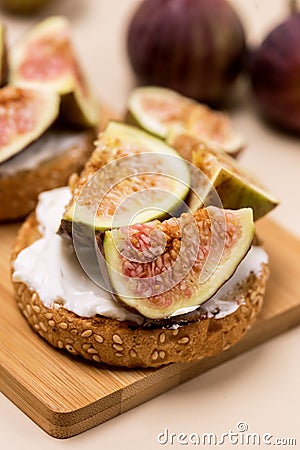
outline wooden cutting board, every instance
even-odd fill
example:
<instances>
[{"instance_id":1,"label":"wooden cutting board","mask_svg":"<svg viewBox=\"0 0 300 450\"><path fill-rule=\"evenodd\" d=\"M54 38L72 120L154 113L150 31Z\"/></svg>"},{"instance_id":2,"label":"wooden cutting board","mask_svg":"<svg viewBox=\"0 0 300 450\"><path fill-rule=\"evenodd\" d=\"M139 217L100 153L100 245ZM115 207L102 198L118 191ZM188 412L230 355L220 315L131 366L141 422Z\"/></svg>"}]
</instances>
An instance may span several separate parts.
<instances>
[{"instance_id":1,"label":"wooden cutting board","mask_svg":"<svg viewBox=\"0 0 300 450\"><path fill-rule=\"evenodd\" d=\"M270 254L272 275L270 279L264 308L260 318L252 330L234 347L216 357L208 358L195 363L173 364L160 369L138 370L115 369L98 366L70 356L51 347L32 331L18 309L13 298L9 275L9 263L11 247L18 225L0 226L0 266L1 274L0 283L1 305L0 328L0 388L4 394L45 431L54 437L65 438L78 434L132 408L137 405L243 352L300 323L300 241L269 220L265 219L258 224L259 235L265 240L265 247Z\"/></svg>"}]
</instances>

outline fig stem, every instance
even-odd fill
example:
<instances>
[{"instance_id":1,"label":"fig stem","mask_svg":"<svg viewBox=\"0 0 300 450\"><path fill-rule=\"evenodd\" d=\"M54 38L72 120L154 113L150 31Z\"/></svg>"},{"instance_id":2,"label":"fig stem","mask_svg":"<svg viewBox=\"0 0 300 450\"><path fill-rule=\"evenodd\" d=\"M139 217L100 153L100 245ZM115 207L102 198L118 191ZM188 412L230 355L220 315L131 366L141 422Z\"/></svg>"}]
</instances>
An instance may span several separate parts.
<instances>
[{"instance_id":1,"label":"fig stem","mask_svg":"<svg viewBox=\"0 0 300 450\"><path fill-rule=\"evenodd\" d=\"M290 6L290 13L293 14L297 13L298 11L298 0L289 0Z\"/></svg>"}]
</instances>

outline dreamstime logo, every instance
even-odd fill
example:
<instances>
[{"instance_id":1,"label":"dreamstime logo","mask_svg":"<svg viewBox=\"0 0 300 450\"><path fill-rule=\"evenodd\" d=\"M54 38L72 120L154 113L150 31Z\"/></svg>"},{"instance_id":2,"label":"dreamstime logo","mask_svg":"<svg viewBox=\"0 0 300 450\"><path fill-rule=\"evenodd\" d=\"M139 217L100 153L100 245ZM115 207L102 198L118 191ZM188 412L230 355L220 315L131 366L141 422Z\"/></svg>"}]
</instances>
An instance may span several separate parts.
<instances>
[{"instance_id":1,"label":"dreamstime logo","mask_svg":"<svg viewBox=\"0 0 300 450\"><path fill-rule=\"evenodd\" d=\"M206 176L192 164L185 162L183 167L181 158L165 154L147 153L138 153L114 160L95 172L81 190L73 212L72 233L73 242L77 257L85 272L97 285L113 294L107 271L116 273L121 281L119 285L124 287L124 292L118 293L126 297L126 287L129 282L138 299L161 294L170 289L182 281L187 276L202 252L207 251L203 258L204 263L199 278L200 283L205 282L215 271L224 251L226 231L226 223L221 201L217 193ZM217 221L211 221L209 240L203 250L203 238L200 234L198 225L192 213L205 204L207 198L210 203L219 208ZM115 248L122 259L122 274L119 267L114 267L104 258L103 241L103 231L112 229L109 236ZM168 231L178 237L180 248L168 248ZM158 226L156 220L170 219ZM224 240L219 238L224 234Z\"/></svg>"},{"instance_id":2,"label":"dreamstime logo","mask_svg":"<svg viewBox=\"0 0 300 450\"><path fill-rule=\"evenodd\" d=\"M167 445L198 446L225 446L228 448L229 445L236 446L268 446L297 446L297 442L296 438L276 437L272 434L266 433L249 432L249 427L247 423L242 421L236 425L236 429L218 434L211 432L207 432L199 433L195 432L189 433L180 432L178 433L172 432L167 428L162 432L158 434L157 439L158 443L163 446Z\"/></svg>"}]
</instances>

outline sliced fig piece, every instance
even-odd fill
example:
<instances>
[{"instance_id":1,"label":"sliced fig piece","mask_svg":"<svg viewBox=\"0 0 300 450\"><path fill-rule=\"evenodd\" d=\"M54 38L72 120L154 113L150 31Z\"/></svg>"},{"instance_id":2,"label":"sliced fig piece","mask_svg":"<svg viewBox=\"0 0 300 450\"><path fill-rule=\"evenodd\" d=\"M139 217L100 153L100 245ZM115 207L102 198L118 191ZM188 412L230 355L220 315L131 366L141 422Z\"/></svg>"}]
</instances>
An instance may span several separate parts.
<instances>
[{"instance_id":1,"label":"sliced fig piece","mask_svg":"<svg viewBox=\"0 0 300 450\"><path fill-rule=\"evenodd\" d=\"M2 86L6 83L8 72L7 52L6 43L6 37L5 28L4 26L0 24L0 86Z\"/></svg>"},{"instance_id":2,"label":"sliced fig piece","mask_svg":"<svg viewBox=\"0 0 300 450\"><path fill-rule=\"evenodd\" d=\"M59 93L62 97L62 117L75 125L86 126L95 126L98 118L98 109L89 89L86 79L78 62L71 41L71 33L69 23L66 18L57 16L45 19L26 33L17 45L12 48L10 55L10 64L11 68L10 83L28 87L51 89Z\"/></svg>"},{"instance_id":3,"label":"sliced fig piece","mask_svg":"<svg viewBox=\"0 0 300 450\"><path fill-rule=\"evenodd\" d=\"M218 152L203 145L196 145L192 154L192 163L210 180L210 184L205 186L206 191L204 195L206 205L215 204L216 195L216 191L225 209L237 209L247 207L253 208L254 221L265 215L278 205L279 201L256 179L256 177L247 171L234 159L228 155Z\"/></svg>"},{"instance_id":4,"label":"sliced fig piece","mask_svg":"<svg viewBox=\"0 0 300 450\"><path fill-rule=\"evenodd\" d=\"M230 120L226 114L216 111L203 104L198 103L171 90L157 87L141 87L134 90L128 101L128 110L127 121L138 126L155 135L166 140L172 146L172 132L187 134L199 139L206 144L223 150L231 154L237 154L244 145L243 138L236 133L233 129Z\"/></svg>"},{"instance_id":5,"label":"sliced fig piece","mask_svg":"<svg viewBox=\"0 0 300 450\"><path fill-rule=\"evenodd\" d=\"M6 160L19 152L45 132L58 116L59 108L59 98L55 92L26 89L10 86L6 86L0 90L0 163Z\"/></svg>"},{"instance_id":6,"label":"sliced fig piece","mask_svg":"<svg viewBox=\"0 0 300 450\"><path fill-rule=\"evenodd\" d=\"M64 215L60 230L63 235L66 230L70 234L70 228L69 224L73 222L85 224L94 229L101 231L138 222L146 222L158 217L164 217L169 213L175 212L188 193L190 184L190 176L186 162L171 148L161 141L133 127L115 122L110 122L106 129L99 137L96 148L87 164L79 180L74 189L73 197Z\"/></svg>"},{"instance_id":7,"label":"sliced fig piece","mask_svg":"<svg viewBox=\"0 0 300 450\"><path fill-rule=\"evenodd\" d=\"M68 123L72 124L81 128L92 128L97 125L99 113L98 108L94 100L91 96L87 96L83 94L82 90L75 86L73 92L66 94L62 96L61 105L61 116L64 121Z\"/></svg>"},{"instance_id":8,"label":"sliced fig piece","mask_svg":"<svg viewBox=\"0 0 300 450\"><path fill-rule=\"evenodd\" d=\"M105 232L103 245L107 268L113 289L118 300L124 303L128 308L136 310L144 316L153 319L159 319L168 317L180 309L200 305L211 297L233 273L250 248L254 234L254 226L251 208L235 211L225 210L213 207L199 209L194 215L184 213L178 219L174 218L161 222L157 220L146 224L137 224Z\"/></svg>"}]
</instances>

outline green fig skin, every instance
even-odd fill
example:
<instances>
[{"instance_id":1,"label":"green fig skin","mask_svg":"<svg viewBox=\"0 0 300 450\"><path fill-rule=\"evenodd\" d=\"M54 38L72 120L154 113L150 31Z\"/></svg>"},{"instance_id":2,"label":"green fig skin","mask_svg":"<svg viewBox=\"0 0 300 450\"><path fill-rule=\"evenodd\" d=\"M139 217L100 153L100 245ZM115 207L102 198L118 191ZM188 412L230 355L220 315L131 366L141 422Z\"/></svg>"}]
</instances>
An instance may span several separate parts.
<instances>
[{"instance_id":1,"label":"green fig skin","mask_svg":"<svg viewBox=\"0 0 300 450\"><path fill-rule=\"evenodd\" d=\"M277 206L278 202L268 197L250 185L246 185L242 180L236 177L233 177L231 173L227 171L221 171L215 182L215 188L220 198L225 209L237 209L252 206L254 217L254 221L256 221L264 216L274 209ZM208 199L206 200L210 203Z\"/></svg>"},{"instance_id":2,"label":"green fig skin","mask_svg":"<svg viewBox=\"0 0 300 450\"><path fill-rule=\"evenodd\" d=\"M236 210L241 208L250 207L252 208L255 221L266 215L278 205L279 201L263 186L259 182L254 176L247 171L234 159L228 155L217 152L200 145L193 153L192 156L194 165L206 175L211 184L211 188L206 191L207 193L204 201L205 205L214 205L216 197L221 201L223 208ZM216 191L219 197L216 196Z\"/></svg>"}]
</instances>

